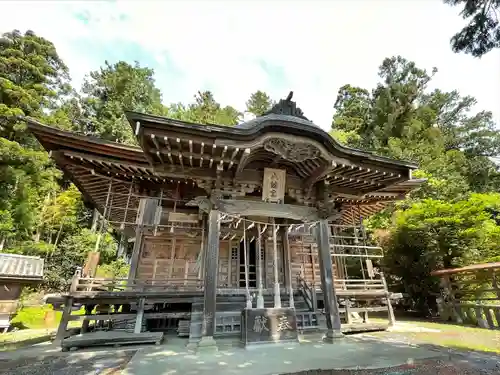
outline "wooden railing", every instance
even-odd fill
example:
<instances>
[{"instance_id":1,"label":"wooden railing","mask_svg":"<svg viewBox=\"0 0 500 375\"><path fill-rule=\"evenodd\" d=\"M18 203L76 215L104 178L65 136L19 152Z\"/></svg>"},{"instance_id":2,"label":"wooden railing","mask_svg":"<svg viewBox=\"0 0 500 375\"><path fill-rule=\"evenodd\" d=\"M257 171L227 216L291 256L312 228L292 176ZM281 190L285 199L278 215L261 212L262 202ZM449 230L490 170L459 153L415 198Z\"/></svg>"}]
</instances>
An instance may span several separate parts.
<instances>
[{"instance_id":1,"label":"wooden railing","mask_svg":"<svg viewBox=\"0 0 500 375\"><path fill-rule=\"evenodd\" d=\"M482 328L493 329L500 329L500 262L496 263L480 264L460 268L435 271L431 274L441 278L441 296L437 299L440 317L444 320L452 320L459 324L470 324L477 325Z\"/></svg>"},{"instance_id":2,"label":"wooden railing","mask_svg":"<svg viewBox=\"0 0 500 375\"><path fill-rule=\"evenodd\" d=\"M150 292L173 291L199 291L203 290L203 280L192 278L157 280L129 280L125 278L96 278L74 277L70 289L70 293L89 292Z\"/></svg>"},{"instance_id":3,"label":"wooden railing","mask_svg":"<svg viewBox=\"0 0 500 375\"><path fill-rule=\"evenodd\" d=\"M383 296L383 295L387 294L387 290L385 286L382 278L378 279L335 279L334 282L335 289L338 295L342 296L346 296L353 295L351 296L372 295L374 296L379 295Z\"/></svg>"}]
</instances>

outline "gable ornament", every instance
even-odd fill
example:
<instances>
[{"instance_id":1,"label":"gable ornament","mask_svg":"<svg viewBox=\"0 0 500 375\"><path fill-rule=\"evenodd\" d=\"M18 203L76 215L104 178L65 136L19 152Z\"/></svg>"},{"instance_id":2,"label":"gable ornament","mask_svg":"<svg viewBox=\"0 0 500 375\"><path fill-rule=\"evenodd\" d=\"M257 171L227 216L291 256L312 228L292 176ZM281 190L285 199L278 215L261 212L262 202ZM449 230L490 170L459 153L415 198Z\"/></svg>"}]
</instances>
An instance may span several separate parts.
<instances>
[{"instance_id":1,"label":"gable ornament","mask_svg":"<svg viewBox=\"0 0 500 375\"><path fill-rule=\"evenodd\" d=\"M312 144L301 142L293 142L286 139L280 138L272 138L265 141L263 145L264 149L280 156L284 159L294 162L302 162L306 160L319 158L320 154L320 150Z\"/></svg>"}]
</instances>

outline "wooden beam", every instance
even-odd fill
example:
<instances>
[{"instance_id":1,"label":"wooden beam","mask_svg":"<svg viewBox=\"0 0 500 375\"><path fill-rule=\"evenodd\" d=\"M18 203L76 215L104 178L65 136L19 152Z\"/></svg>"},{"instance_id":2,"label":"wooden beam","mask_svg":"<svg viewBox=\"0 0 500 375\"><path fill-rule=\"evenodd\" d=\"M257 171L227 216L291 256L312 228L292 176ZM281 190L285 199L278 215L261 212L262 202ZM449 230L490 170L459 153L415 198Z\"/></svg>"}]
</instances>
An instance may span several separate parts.
<instances>
[{"instance_id":1,"label":"wooden beam","mask_svg":"<svg viewBox=\"0 0 500 375\"><path fill-rule=\"evenodd\" d=\"M259 216L285 218L287 219L307 221L314 221L319 219L318 210L313 207L302 206L287 204L281 204L269 203L261 201L231 200L216 200L215 205L221 212L235 215L248 216Z\"/></svg>"},{"instance_id":2,"label":"wooden beam","mask_svg":"<svg viewBox=\"0 0 500 375\"><path fill-rule=\"evenodd\" d=\"M235 179L238 179L243 171L247 163L246 163L249 158L250 158L251 154L251 149L249 148L245 148L240 158L237 169L236 170L234 176Z\"/></svg>"},{"instance_id":3,"label":"wooden beam","mask_svg":"<svg viewBox=\"0 0 500 375\"><path fill-rule=\"evenodd\" d=\"M330 163L324 162L319 166L318 166L304 183L304 189L308 189L312 187L312 185L325 176L332 170L332 164Z\"/></svg>"}]
</instances>

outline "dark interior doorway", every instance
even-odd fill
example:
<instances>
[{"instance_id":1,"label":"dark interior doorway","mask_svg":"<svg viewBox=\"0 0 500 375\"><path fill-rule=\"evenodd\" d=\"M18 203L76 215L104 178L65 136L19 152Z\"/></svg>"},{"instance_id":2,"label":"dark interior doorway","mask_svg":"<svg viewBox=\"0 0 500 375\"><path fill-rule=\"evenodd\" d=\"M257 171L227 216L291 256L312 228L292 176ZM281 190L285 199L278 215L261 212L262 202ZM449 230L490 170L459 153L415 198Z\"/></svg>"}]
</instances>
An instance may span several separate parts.
<instances>
[{"instance_id":1,"label":"dark interior doorway","mask_svg":"<svg viewBox=\"0 0 500 375\"><path fill-rule=\"evenodd\" d=\"M247 241L247 252L248 272L249 288L257 288L257 275L256 270L257 266L256 241ZM239 258L239 270L240 268L239 276L239 288L245 288L245 272L244 243L240 241Z\"/></svg>"}]
</instances>

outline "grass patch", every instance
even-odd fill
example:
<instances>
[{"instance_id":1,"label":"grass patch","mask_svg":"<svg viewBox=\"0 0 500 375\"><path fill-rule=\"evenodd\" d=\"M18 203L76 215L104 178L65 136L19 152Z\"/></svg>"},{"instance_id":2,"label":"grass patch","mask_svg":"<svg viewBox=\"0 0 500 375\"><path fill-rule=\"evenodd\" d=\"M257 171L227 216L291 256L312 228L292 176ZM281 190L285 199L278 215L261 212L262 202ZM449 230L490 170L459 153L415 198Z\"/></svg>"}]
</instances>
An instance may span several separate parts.
<instances>
[{"instance_id":1,"label":"grass patch","mask_svg":"<svg viewBox=\"0 0 500 375\"><path fill-rule=\"evenodd\" d=\"M402 322L412 324L416 326L437 330L441 332L381 332L372 334L381 337L388 337L395 336L402 338L416 344L428 344L451 348L495 353L500 354L500 335L497 330L492 330L460 325L444 323L414 320L410 321L400 321Z\"/></svg>"},{"instance_id":2,"label":"grass patch","mask_svg":"<svg viewBox=\"0 0 500 375\"><path fill-rule=\"evenodd\" d=\"M23 307L17 311L16 316L11 320L11 325L21 328L35 329L50 328L56 327L60 320L63 313L56 310L54 319L48 327L47 326L45 319L46 314L52 312L53 310L50 305L44 305L42 306L33 306Z\"/></svg>"},{"instance_id":3,"label":"grass patch","mask_svg":"<svg viewBox=\"0 0 500 375\"><path fill-rule=\"evenodd\" d=\"M49 330L43 329L31 330L23 330L1 334L0 337L0 351L4 351L13 350L23 347L40 343L50 340L55 333L54 329Z\"/></svg>"},{"instance_id":4,"label":"grass patch","mask_svg":"<svg viewBox=\"0 0 500 375\"><path fill-rule=\"evenodd\" d=\"M46 329L57 328L62 316L62 311L53 311L51 305L41 305L39 306L27 306L23 307L17 311L16 316L12 319L11 324L13 326L22 329ZM70 321L68 327L72 328L81 326L81 322L75 321ZM54 314L53 319L45 320L46 314ZM74 315L84 314L84 310L82 307L81 311L73 312Z\"/></svg>"}]
</instances>

